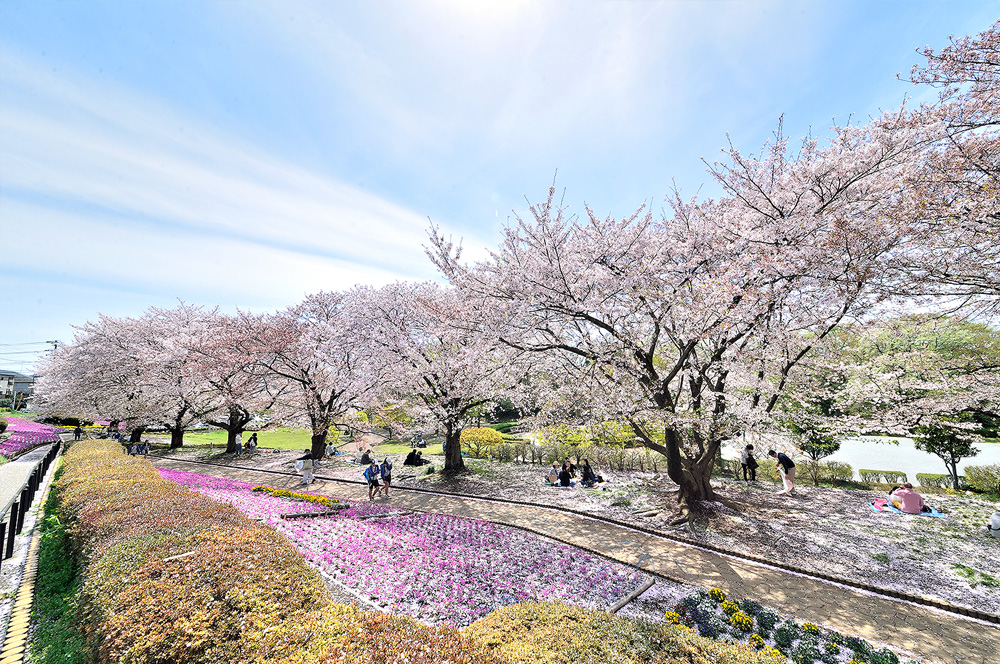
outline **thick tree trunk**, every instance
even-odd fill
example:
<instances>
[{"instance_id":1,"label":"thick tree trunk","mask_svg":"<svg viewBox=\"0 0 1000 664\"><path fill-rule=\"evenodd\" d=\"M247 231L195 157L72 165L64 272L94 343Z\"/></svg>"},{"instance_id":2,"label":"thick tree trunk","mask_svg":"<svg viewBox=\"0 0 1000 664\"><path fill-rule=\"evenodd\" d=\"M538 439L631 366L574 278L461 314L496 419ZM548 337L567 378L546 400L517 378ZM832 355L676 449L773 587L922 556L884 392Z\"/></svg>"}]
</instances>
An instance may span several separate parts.
<instances>
[{"instance_id":1,"label":"thick tree trunk","mask_svg":"<svg viewBox=\"0 0 1000 664\"><path fill-rule=\"evenodd\" d=\"M243 433L246 422L239 410L234 408L230 410L227 433L227 453L235 453L237 444L236 436Z\"/></svg>"},{"instance_id":2,"label":"thick tree trunk","mask_svg":"<svg viewBox=\"0 0 1000 664\"><path fill-rule=\"evenodd\" d=\"M328 429L323 429L321 433L313 432L311 438L311 451L314 459L320 460L325 454L325 450L328 433Z\"/></svg>"},{"instance_id":3,"label":"thick tree trunk","mask_svg":"<svg viewBox=\"0 0 1000 664\"><path fill-rule=\"evenodd\" d=\"M953 488L956 491L960 491L960 487L958 474L957 469L957 462L951 462L953 463L947 464L949 472L952 476Z\"/></svg>"},{"instance_id":4,"label":"thick tree trunk","mask_svg":"<svg viewBox=\"0 0 1000 664\"><path fill-rule=\"evenodd\" d=\"M132 443L136 443L141 442L141 438L145 431L145 427L138 427L133 429L130 435L129 442Z\"/></svg>"},{"instance_id":5,"label":"thick tree trunk","mask_svg":"<svg viewBox=\"0 0 1000 664\"><path fill-rule=\"evenodd\" d=\"M450 424L446 426L445 451L445 463L444 472L449 473L454 473L459 472L465 469L464 461L461 452L461 445L460 441L461 427Z\"/></svg>"},{"instance_id":6,"label":"thick tree trunk","mask_svg":"<svg viewBox=\"0 0 1000 664\"><path fill-rule=\"evenodd\" d=\"M170 445L170 449L174 449L181 448L183 444L184 429L180 427L170 429L171 436Z\"/></svg>"},{"instance_id":7,"label":"thick tree trunk","mask_svg":"<svg viewBox=\"0 0 1000 664\"><path fill-rule=\"evenodd\" d=\"M714 500L715 496L710 481L716 453L722 441L710 441L704 454L693 460L684 458L681 453L679 436L675 430L666 429L663 449L652 448L664 454L667 462L667 474L679 487L678 502L686 507L690 507L694 502Z\"/></svg>"}]
</instances>

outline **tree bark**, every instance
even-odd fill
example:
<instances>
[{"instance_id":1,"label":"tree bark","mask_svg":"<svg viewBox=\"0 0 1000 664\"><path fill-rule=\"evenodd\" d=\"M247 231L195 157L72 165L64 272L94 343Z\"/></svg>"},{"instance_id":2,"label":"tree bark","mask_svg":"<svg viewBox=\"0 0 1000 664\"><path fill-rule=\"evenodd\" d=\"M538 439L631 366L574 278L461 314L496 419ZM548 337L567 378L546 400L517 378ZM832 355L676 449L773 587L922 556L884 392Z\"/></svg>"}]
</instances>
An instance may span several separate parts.
<instances>
[{"instance_id":1,"label":"tree bark","mask_svg":"<svg viewBox=\"0 0 1000 664\"><path fill-rule=\"evenodd\" d=\"M465 469L464 461L461 452L461 445L460 441L461 427L454 424L450 423L446 425L445 450L445 463L444 472L449 473L456 473Z\"/></svg>"},{"instance_id":2,"label":"tree bark","mask_svg":"<svg viewBox=\"0 0 1000 664\"><path fill-rule=\"evenodd\" d=\"M182 448L183 444L184 429L180 427L170 428L171 439L170 442L170 449Z\"/></svg>"},{"instance_id":3,"label":"tree bark","mask_svg":"<svg viewBox=\"0 0 1000 664\"><path fill-rule=\"evenodd\" d=\"M328 429L323 429L321 433L317 433L314 431L311 436L311 451L314 459L319 460L325 455L325 450L328 433Z\"/></svg>"},{"instance_id":4,"label":"tree bark","mask_svg":"<svg viewBox=\"0 0 1000 664\"><path fill-rule=\"evenodd\" d=\"M130 435L129 442L132 443L136 443L141 441L141 438L145 431L145 427L138 427L133 429Z\"/></svg>"},{"instance_id":5,"label":"tree bark","mask_svg":"<svg viewBox=\"0 0 1000 664\"><path fill-rule=\"evenodd\" d=\"M704 453L696 459L687 459L682 456L679 435L675 430L667 429L664 435L664 445L660 450L658 445L650 445L647 440L647 446L665 455L667 462L667 476L679 486L678 502L689 508L694 502L714 500L715 496L710 481L717 451L721 445L721 441L709 441Z\"/></svg>"}]
</instances>

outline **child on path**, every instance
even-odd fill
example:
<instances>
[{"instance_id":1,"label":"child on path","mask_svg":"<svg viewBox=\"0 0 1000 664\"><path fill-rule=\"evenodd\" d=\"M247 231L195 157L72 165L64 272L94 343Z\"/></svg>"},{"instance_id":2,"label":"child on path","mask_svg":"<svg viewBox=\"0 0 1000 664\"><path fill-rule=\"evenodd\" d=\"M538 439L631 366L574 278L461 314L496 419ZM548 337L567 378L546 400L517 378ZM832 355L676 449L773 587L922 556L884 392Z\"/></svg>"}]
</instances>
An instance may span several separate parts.
<instances>
[{"instance_id":1,"label":"child on path","mask_svg":"<svg viewBox=\"0 0 1000 664\"><path fill-rule=\"evenodd\" d=\"M783 453L777 453L773 449L768 452L769 456L778 460L776 465L783 478L783 490L778 492L777 495L792 495L794 492L794 487L795 465L788 456Z\"/></svg>"},{"instance_id":2,"label":"child on path","mask_svg":"<svg viewBox=\"0 0 1000 664\"><path fill-rule=\"evenodd\" d=\"M391 481L392 463L391 459L387 455L380 467L381 477L384 485L383 492L384 496L388 498Z\"/></svg>"},{"instance_id":3,"label":"child on path","mask_svg":"<svg viewBox=\"0 0 1000 664\"><path fill-rule=\"evenodd\" d=\"M369 485L369 500L370 502L374 500L374 496L380 492L379 478L381 474L380 468L373 460L363 474Z\"/></svg>"}]
</instances>

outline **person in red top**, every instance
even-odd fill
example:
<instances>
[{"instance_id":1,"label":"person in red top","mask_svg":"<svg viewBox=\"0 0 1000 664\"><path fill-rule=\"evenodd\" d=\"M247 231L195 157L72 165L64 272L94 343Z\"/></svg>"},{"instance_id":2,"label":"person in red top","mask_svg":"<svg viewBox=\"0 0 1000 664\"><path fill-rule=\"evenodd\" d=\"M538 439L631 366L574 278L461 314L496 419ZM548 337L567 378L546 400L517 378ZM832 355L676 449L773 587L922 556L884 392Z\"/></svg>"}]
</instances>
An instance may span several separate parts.
<instances>
[{"instance_id":1,"label":"person in red top","mask_svg":"<svg viewBox=\"0 0 1000 664\"><path fill-rule=\"evenodd\" d=\"M907 482L891 493L893 505L902 512L913 514L917 514L924 510L924 502L922 498L918 493L914 491L911 483Z\"/></svg>"}]
</instances>

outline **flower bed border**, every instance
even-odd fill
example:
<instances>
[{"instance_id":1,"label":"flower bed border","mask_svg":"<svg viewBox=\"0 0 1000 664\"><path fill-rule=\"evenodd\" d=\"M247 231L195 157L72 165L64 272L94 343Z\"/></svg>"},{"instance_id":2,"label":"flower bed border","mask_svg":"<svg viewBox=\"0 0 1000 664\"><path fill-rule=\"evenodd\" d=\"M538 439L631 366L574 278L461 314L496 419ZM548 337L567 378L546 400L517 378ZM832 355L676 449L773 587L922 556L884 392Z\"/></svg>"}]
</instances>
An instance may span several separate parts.
<instances>
[{"instance_id":1,"label":"flower bed border","mask_svg":"<svg viewBox=\"0 0 1000 664\"><path fill-rule=\"evenodd\" d=\"M883 588L821 572L810 570L793 565L769 560L762 557L744 553L711 544L633 524L612 518L588 513L570 508L502 498L493 498L455 492L438 491L416 487L397 486L395 490L472 499L559 511L604 522L646 534L678 542L685 545L744 560L861 590L892 599L901 600L993 624L1000 625L1000 616L978 610L959 606L943 601ZM327 481L366 486L365 482L316 474L315 478ZM225 468L232 466L203 461L185 460L160 457L171 461ZM248 469L253 471L292 477L292 473L263 469ZM691 583L667 575L643 570L674 582ZM584 546L572 544L589 552L608 557ZM526 531L551 537L530 529L514 526Z\"/></svg>"}]
</instances>

